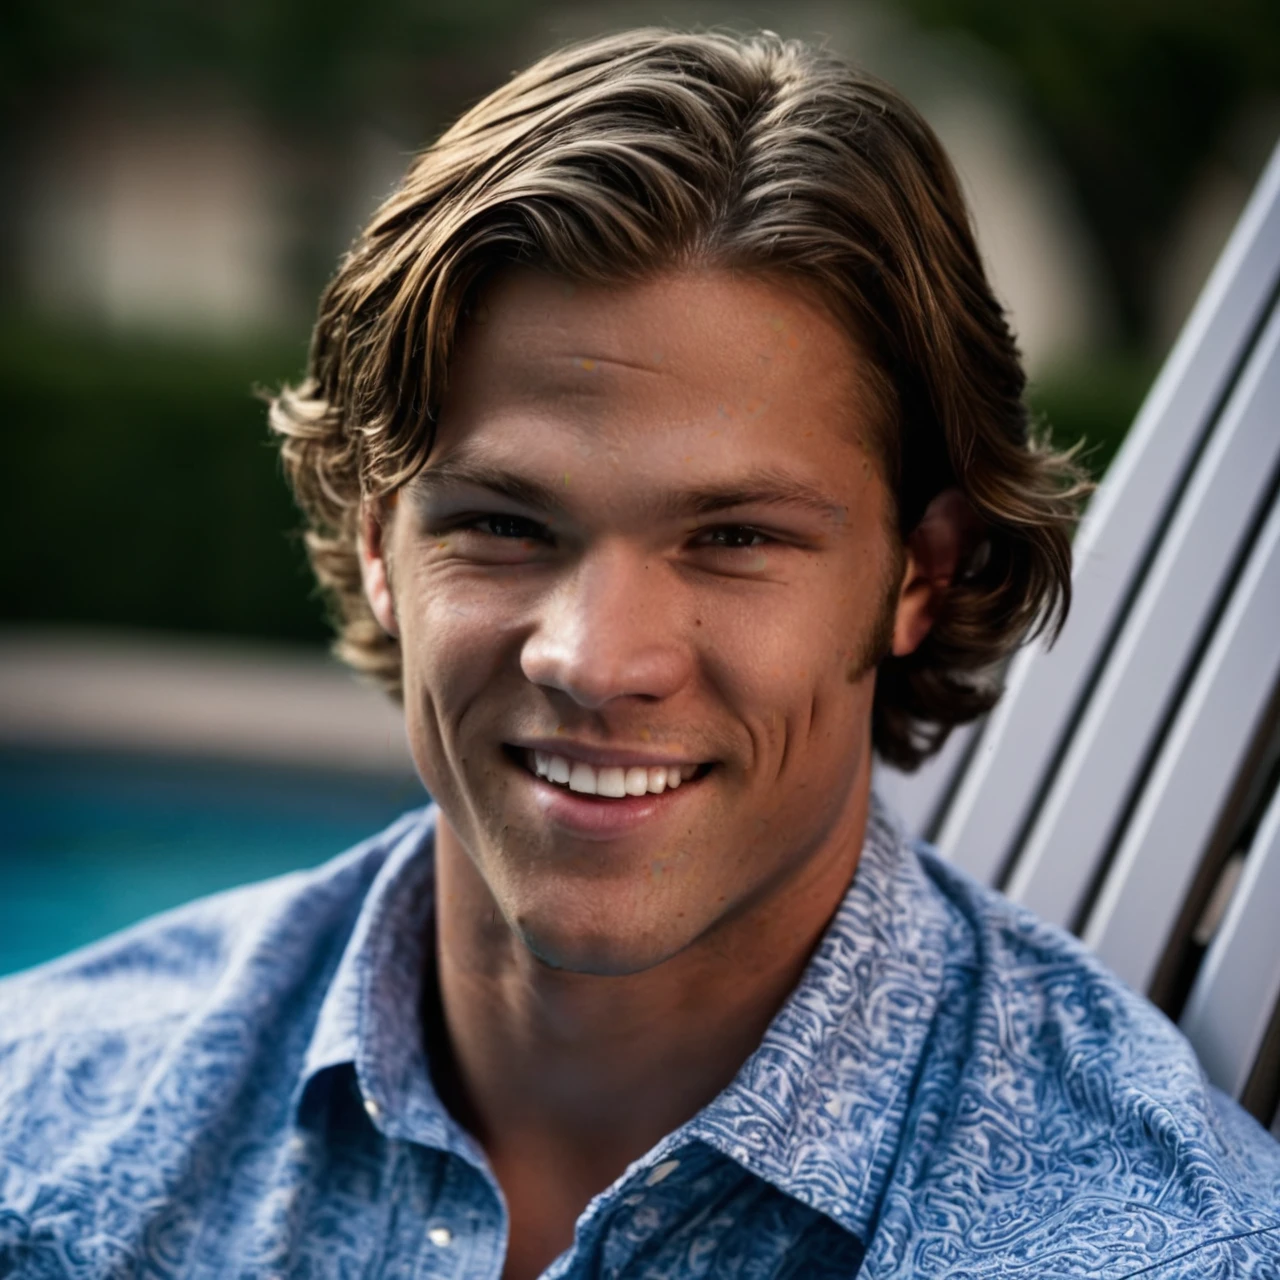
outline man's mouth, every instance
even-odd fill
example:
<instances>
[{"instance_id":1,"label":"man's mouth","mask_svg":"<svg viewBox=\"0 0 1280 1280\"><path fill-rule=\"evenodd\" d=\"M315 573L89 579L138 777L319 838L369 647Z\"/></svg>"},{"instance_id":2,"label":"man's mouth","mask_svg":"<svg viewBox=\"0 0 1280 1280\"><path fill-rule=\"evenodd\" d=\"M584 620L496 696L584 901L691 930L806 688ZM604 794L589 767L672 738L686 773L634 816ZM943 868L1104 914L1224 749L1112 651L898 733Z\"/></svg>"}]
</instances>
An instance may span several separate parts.
<instances>
[{"instance_id":1,"label":"man's mouth","mask_svg":"<svg viewBox=\"0 0 1280 1280\"><path fill-rule=\"evenodd\" d=\"M692 764L646 765L642 764L598 766L561 755L533 750L526 750L521 753L525 767L536 776L552 784L579 794L618 799L662 794L698 777L711 766Z\"/></svg>"}]
</instances>

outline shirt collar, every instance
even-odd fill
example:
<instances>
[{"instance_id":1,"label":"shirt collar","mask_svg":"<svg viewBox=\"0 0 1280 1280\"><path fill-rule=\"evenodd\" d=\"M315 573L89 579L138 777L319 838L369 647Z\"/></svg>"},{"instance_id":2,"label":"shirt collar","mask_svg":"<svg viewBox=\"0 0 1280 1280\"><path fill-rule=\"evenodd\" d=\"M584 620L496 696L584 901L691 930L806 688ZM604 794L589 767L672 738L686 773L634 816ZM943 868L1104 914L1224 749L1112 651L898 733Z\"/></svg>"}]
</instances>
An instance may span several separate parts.
<instances>
[{"instance_id":1,"label":"shirt collar","mask_svg":"<svg viewBox=\"0 0 1280 1280\"><path fill-rule=\"evenodd\" d=\"M694 1140L704 1142L743 1167L865 1239L898 1149L915 1076L938 1002L945 957L957 948L956 922L910 849L897 819L873 796L857 874L796 988L775 1018L761 1043L726 1090L649 1155L656 1161ZM460 1155L481 1170L488 1168L477 1143L449 1116L432 1087L421 1032L421 984L433 935L435 806L410 814L386 835L390 850L370 889L324 999L304 1065L299 1102L328 1069L352 1063L367 1110L382 1132Z\"/></svg>"},{"instance_id":2,"label":"shirt collar","mask_svg":"<svg viewBox=\"0 0 1280 1280\"><path fill-rule=\"evenodd\" d=\"M484 1165L479 1149L441 1104L431 1082L421 1030L422 983L434 937L434 843L438 809L432 805L408 814L384 834L385 859L368 890L353 929L325 995L309 1045L295 1097L296 1114L303 1119L321 1080L334 1068L353 1066L365 1109L384 1134L463 1155L470 1162Z\"/></svg>"},{"instance_id":3,"label":"shirt collar","mask_svg":"<svg viewBox=\"0 0 1280 1280\"><path fill-rule=\"evenodd\" d=\"M852 884L796 988L730 1086L686 1126L687 1136L706 1142L771 1184L823 1213L865 1241L898 1150L914 1082L939 999L945 958L959 947L958 922L934 888L896 818L873 795L861 859Z\"/></svg>"}]
</instances>

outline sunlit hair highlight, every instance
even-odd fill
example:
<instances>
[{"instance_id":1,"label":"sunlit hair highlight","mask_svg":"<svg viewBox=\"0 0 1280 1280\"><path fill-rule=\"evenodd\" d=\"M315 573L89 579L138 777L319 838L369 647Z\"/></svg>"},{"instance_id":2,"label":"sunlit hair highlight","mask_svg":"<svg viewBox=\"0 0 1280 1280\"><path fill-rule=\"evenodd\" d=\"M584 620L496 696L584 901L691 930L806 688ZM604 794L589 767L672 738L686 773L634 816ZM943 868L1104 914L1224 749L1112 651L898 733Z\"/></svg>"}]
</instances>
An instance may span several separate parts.
<instances>
[{"instance_id":1,"label":"sunlit hair highlight","mask_svg":"<svg viewBox=\"0 0 1280 1280\"><path fill-rule=\"evenodd\" d=\"M985 528L982 548L950 592L930 635L914 654L880 663L873 721L874 747L890 763L911 769L940 745L952 727L980 715L997 701L1001 660L1038 628L1061 626L1070 600L1070 531L1087 486L1069 454L1057 453L1031 431L1023 398L1025 378L1013 337L988 284L954 172L929 126L895 91L821 50L775 37L641 30L588 42L551 54L484 99L423 152L350 250L322 297L306 381L273 399L270 420L307 527L306 542L313 568L334 609L340 657L400 695L400 645L376 623L363 594L357 553L360 503L395 491L427 462L459 324L487 275L517 263L587 282L616 286L680 268L725 268L792 282L822 298L871 360L883 420L876 442L904 537L942 488L958 486Z\"/></svg>"}]
</instances>

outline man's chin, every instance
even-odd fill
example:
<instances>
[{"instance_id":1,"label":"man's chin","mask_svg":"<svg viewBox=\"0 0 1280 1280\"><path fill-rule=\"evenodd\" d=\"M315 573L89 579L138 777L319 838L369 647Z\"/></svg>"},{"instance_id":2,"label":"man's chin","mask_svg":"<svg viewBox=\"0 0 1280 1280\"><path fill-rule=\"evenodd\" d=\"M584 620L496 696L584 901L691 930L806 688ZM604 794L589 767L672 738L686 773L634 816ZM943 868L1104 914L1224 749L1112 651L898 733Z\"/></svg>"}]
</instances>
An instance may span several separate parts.
<instances>
[{"instance_id":1,"label":"man's chin","mask_svg":"<svg viewBox=\"0 0 1280 1280\"><path fill-rule=\"evenodd\" d=\"M563 972L602 977L622 977L633 976L655 968L684 950L693 939L656 936L651 932L623 926L613 930L601 931L598 925L587 929L575 930L562 921L554 925L539 921L518 921L515 930L516 935L533 957L548 968Z\"/></svg>"}]
</instances>

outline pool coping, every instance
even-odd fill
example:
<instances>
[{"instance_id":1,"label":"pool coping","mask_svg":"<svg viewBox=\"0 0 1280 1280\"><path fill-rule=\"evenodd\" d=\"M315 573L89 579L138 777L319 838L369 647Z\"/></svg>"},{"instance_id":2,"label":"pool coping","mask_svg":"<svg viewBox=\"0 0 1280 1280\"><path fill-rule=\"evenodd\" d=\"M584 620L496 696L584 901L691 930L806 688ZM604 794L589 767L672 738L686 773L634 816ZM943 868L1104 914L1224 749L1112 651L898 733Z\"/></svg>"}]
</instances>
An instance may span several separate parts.
<instances>
[{"instance_id":1,"label":"pool coping","mask_svg":"<svg viewBox=\"0 0 1280 1280\"><path fill-rule=\"evenodd\" d=\"M360 681L335 660L316 650L154 634L45 628L0 628L0 745L154 752L375 773L393 777L414 775L400 709L380 691Z\"/></svg>"}]
</instances>

